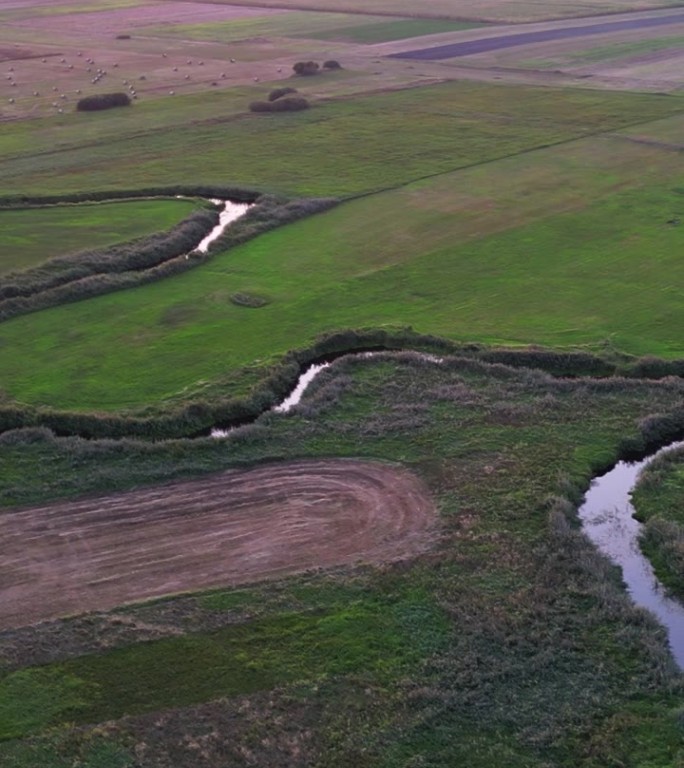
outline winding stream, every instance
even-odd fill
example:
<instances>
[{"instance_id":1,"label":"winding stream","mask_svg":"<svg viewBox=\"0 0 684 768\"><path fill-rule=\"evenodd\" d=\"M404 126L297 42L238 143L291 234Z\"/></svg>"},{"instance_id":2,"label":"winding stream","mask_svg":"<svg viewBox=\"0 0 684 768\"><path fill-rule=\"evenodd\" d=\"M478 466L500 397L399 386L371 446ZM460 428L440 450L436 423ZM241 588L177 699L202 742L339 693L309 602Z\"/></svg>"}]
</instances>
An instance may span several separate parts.
<instances>
[{"instance_id":1,"label":"winding stream","mask_svg":"<svg viewBox=\"0 0 684 768\"><path fill-rule=\"evenodd\" d=\"M309 385L320 372L329 367L332 361L311 364L303 371L291 393L278 404L272 407L271 410L278 413L286 413L299 403ZM238 427L224 428L213 428L210 433L210 437L219 439L225 437ZM361 351L346 353L340 356L354 356L369 359L383 352ZM423 359L438 364L442 362L442 358L423 353L419 354ZM391 350L382 350L386 352Z\"/></svg>"},{"instance_id":2,"label":"winding stream","mask_svg":"<svg viewBox=\"0 0 684 768\"><path fill-rule=\"evenodd\" d=\"M633 516L635 511L630 500L630 495L636 484L641 471L655 459L664 453L684 446L684 440L666 446L639 462L629 462L621 461L605 474L594 479L578 512L585 532L598 549L622 569L623 579L635 604L651 611L667 629L671 651L680 668L684 669L684 604L667 596L664 588L657 578L649 561L641 552L638 541L642 526Z\"/></svg>"}]
</instances>

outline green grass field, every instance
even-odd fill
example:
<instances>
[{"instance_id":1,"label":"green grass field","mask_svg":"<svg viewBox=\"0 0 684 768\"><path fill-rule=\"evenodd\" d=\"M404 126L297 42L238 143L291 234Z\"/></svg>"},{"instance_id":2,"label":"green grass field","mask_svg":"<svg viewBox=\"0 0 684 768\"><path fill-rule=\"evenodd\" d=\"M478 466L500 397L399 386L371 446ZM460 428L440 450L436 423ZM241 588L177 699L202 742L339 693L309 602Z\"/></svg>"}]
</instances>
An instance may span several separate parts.
<instances>
[{"instance_id":1,"label":"green grass field","mask_svg":"<svg viewBox=\"0 0 684 768\"><path fill-rule=\"evenodd\" d=\"M0 274L33 266L53 257L83 250L88 250L123 242L152 233L169 229L197 208L194 202L175 200L136 200L134 201L60 206L35 209L11 210L0 210Z\"/></svg>"},{"instance_id":2,"label":"green grass field","mask_svg":"<svg viewBox=\"0 0 684 768\"><path fill-rule=\"evenodd\" d=\"M145 28L143 33L158 36L207 41L216 41L225 43L241 41L257 37L311 37L319 40L319 34L334 30L343 36L346 28L354 29L359 23L359 17L351 14L304 12L295 11L285 14L277 14L267 13L262 16L232 19L228 21L219 21L201 24L179 24L168 27L160 26ZM367 20L380 24L385 23L385 18L370 16ZM365 21L366 17L360 17Z\"/></svg>"},{"instance_id":3,"label":"green grass field","mask_svg":"<svg viewBox=\"0 0 684 768\"><path fill-rule=\"evenodd\" d=\"M365 325L414 326L417 331L458 339L513 344L539 343L555 347L598 346L606 343L632 353L682 357L684 317L680 299L682 228L668 223L684 213L684 200L677 186L682 171L669 152L616 139L588 139L416 183L400 189L344 203L333 210L273 232L214 258L209 264L163 282L10 320L0 330L0 374L6 394L24 402L69 408L114 409L156 403L200 381L215 380L308 343L320 332ZM269 305L256 309L235 306L229 297L238 292L267 298Z\"/></svg>"},{"instance_id":4,"label":"green grass field","mask_svg":"<svg viewBox=\"0 0 684 768\"><path fill-rule=\"evenodd\" d=\"M368 44L373 44L447 32L471 29L481 26L477 23L426 19L401 19L396 21L378 21L339 28L331 25L324 30L300 35L302 37L310 37L321 40L345 41Z\"/></svg>"},{"instance_id":5,"label":"green grass field","mask_svg":"<svg viewBox=\"0 0 684 768\"><path fill-rule=\"evenodd\" d=\"M3 128L0 132L0 193L50 193L188 183L234 184L296 194L346 196L401 185L419 178L569 140L677 114L684 110L684 101L679 97L523 87L515 88L465 82L459 82L315 103L318 78L296 80L303 94L314 96L314 107L306 112L284 115L235 113L271 88L267 85L224 97L221 93L206 96L194 95L143 103L114 116L73 114Z\"/></svg>"},{"instance_id":6,"label":"green grass field","mask_svg":"<svg viewBox=\"0 0 684 768\"><path fill-rule=\"evenodd\" d=\"M475 28L482 25L475 22L463 22L434 19L400 19L396 21L389 21L383 16L306 12L294 11L283 15L268 15L202 24L182 24L169 27L157 26L145 28L142 33L155 36L228 43L246 40L257 37L298 38L371 44L440 33Z\"/></svg>"},{"instance_id":7,"label":"green grass field","mask_svg":"<svg viewBox=\"0 0 684 768\"><path fill-rule=\"evenodd\" d=\"M675 49L680 48L684 39L680 36L671 36L662 38L658 38L593 47L565 54L557 58L548 58L527 60L523 62L519 61L515 65L533 68L552 68L562 66L582 66L596 62L607 62L641 55L671 48Z\"/></svg>"}]
</instances>

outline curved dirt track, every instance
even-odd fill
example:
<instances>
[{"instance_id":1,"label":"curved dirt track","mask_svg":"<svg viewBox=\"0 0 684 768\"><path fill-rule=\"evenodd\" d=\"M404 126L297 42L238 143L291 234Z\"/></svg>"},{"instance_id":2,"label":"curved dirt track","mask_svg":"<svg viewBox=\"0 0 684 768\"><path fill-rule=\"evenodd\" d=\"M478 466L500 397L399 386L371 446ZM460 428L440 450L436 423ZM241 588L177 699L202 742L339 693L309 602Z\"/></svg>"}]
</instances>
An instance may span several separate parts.
<instances>
[{"instance_id":1,"label":"curved dirt track","mask_svg":"<svg viewBox=\"0 0 684 768\"><path fill-rule=\"evenodd\" d=\"M376 462L341 460L291 462L216 474L199 479L79 501L69 501L3 514L0 521L0 628L15 627L75 613L110 608L129 602L182 591L248 582L307 569L357 562L380 562L412 556L426 549L434 538L436 510L421 480L402 468Z\"/></svg>"}]
</instances>

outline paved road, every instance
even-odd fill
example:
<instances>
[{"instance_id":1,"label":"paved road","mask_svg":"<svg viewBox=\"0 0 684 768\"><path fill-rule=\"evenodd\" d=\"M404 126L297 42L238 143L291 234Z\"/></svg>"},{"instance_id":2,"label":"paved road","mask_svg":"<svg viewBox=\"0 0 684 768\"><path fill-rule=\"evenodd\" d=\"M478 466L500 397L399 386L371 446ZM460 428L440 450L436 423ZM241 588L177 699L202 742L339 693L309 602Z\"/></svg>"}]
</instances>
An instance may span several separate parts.
<instances>
[{"instance_id":1,"label":"paved road","mask_svg":"<svg viewBox=\"0 0 684 768\"><path fill-rule=\"evenodd\" d=\"M550 29L491 37L391 54L391 58L422 60L441 60L477 54L512 47L544 42L624 31L645 29L672 24L684 24L684 12L664 16L637 18L619 21L608 21L591 25Z\"/></svg>"}]
</instances>

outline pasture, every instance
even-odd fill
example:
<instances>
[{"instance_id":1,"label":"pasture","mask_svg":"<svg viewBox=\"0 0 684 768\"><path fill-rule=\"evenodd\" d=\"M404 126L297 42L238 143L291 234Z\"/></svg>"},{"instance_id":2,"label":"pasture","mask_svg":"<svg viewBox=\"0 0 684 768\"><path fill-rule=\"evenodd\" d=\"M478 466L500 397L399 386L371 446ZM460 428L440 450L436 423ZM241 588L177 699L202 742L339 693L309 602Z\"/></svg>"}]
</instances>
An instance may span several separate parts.
<instances>
[{"instance_id":1,"label":"pasture","mask_svg":"<svg viewBox=\"0 0 684 768\"><path fill-rule=\"evenodd\" d=\"M0 371L6 395L19 401L62 408L106 409L133 408L161 402L201 382L230 378L254 362L264 367L293 347L308 345L318 333L346 327L405 326L455 339L518 345L534 343L557 347L615 348L637 355L682 356L684 320L678 291L682 229L677 223L684 212L680 184L682 168L677 154L615 135L571 142L458 171L345 203L332 210L265 235L216 256L206 265L162 282L22 317L5 323L0 330ZM255 310L234 305L229 299L235 292L266 297L268 305ZM43 358L45 344L51 349L50 361ZM21 361L12 352L20 344Z\"/></svg>"},{"instance_id":2,"label":"pasture","mask_svg":"<svg viewBox=\"0 0 684 768\"><path fill-rule=\"evenodd\" d=\"M678 114L684 110L682 97L526 87L510 88L491 83L448 82L417 89L405 89L316 102L316 77L296 86L311 100L315 106L306 112L282 116L235 113L239 97L242 110L252 99L265 97L269 87L233 94L224 105L222 95L211 96L200 108L198 95L179 98L170 106L161 101L142 105L110 117L109 113L62 115L58 123L45 119L6 129L0 141L0 193L47 194L195 183L242 186L299 195L346 197L394 187L414 180L589 135L593 135Z\"/></svg>"},{"instance_id":3,"label":"pasture","mask_svg":"<svg viewBox=\"0 0 684 768\"><path fill-rule=\"evenodd\" d=\"M35 266L53 257L124 242L156 232L169 229L195 210L197 206L192 201L170 200L133 200L133 201L17 209L0 210L0 248L2 255L0 262L0 274Z\"/></svg>"}]
</instances>

